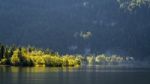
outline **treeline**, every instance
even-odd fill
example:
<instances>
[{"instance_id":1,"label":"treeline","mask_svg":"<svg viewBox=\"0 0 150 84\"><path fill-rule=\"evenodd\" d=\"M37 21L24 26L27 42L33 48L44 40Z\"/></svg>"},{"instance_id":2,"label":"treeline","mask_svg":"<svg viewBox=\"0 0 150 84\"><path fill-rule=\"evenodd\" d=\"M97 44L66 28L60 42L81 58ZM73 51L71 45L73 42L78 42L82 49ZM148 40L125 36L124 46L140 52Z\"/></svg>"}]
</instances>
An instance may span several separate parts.
<instances>
[{"instance_id":1,"label":"treeline","mask_svg":"<svg viewBox=\"0 0 150 84\"><path fill-rule=\"evenodd\" d=\"M33 47L30 46L26 47L18 47L14 45L12 46L8 46L1 44L0 45L0 64L3 65L20 66L50 66L54 67L69 66L77 66L81 64L81 62L77 57L70 55L66 55L62 56L57 53L53 52L52 53L49 49L43 50L45 49L40 49Z\"/></svg>"},{"instance_id":2,"label":"treeline","mask_svg":"<svg viewBox=\"0 0 150 84\"><path fill-rule=\"evenodd\" d=\"M92 64L105 65L110 65L127 64L133 64L135 61L133 57L125 56L114 55L108 56L104 54L98 55L94 56L96 55L81 56L83 55L61 55L56 52L49 51L51 50L49 49L41 49L29 46L27 47L18 47L14 45L12 46L8 46L0 44L0 65L4 65L19 66L47 66L54 67L71 66L78 66L82 64L87 64L94 65Z\"/></svg>"}]
</instances>

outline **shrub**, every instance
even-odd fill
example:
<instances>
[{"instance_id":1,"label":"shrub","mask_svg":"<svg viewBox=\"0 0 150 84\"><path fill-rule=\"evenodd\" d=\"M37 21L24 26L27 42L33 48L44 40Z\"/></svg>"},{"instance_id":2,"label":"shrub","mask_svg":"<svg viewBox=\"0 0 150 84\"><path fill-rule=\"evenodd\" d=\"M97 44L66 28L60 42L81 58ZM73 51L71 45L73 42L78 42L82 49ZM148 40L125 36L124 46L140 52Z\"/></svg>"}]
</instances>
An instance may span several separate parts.
<instances>
[{"instance_id":1,"label":"shrub","mask_svg":"<svg viewBox=\"0 0 150 84\"><path fill-rule=\"evenodd\" d=\"M7 64L7 60L8 59L5 58L1 59L0 64L5 65L3 64Z\"/></svg>"}]
</instances>

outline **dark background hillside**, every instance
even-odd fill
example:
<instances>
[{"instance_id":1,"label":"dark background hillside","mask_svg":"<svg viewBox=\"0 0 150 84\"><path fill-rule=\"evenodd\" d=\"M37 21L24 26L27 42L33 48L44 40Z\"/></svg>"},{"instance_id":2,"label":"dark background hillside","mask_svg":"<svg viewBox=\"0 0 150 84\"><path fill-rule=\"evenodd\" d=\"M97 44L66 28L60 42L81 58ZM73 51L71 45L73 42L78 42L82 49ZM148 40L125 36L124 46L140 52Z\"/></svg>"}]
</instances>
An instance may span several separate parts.
<instances>
[{"instance_id":1,"label":"dark background hillside","mask_svg":"<svg viewBox=\"0 0 150 84\"><path fill-rule=\"evenodd\" d=\"M113 54L113 53L117 54L128 55L141 58L146 58L150 56L150 10L146 7L142 7L131 12L130 11L126 11L120 8L118 3L114 0L0 0L0 43L11 45L11 44L22 45L28 45L28 44L39 47L46 48L50 48L56 51L63 53L79 53L83 54L87 52L90 53L100 53ZM88 32L88 31L92 33L92 38L85 40L79 37L74 36L75 33L84 32Z\"/></svg>"}]
</instances>

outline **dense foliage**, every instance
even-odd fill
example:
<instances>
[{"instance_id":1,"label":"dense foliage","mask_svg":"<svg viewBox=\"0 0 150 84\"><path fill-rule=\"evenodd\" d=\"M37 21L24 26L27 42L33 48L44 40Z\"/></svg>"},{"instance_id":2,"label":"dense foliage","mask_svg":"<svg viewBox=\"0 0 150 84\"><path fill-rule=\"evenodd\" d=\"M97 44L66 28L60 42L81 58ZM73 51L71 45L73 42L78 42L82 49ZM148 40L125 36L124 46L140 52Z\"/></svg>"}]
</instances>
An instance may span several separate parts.
<instances>
[{"instance_id":1,"label":"dense foliage","mask_svg":"<svg viewBox=\"0 0 150 84\"><path fill-rule=\"evenodd\" d=\"M105 54L95 56L93 55L88 56L76 55L59 55L58 53L52 52L48 49L45 50L36 48L30 46L26 47L22 47L10 46L12 47L5 46L1 44L0 45L0 64L3 65L21 66L45 66L54 67L71 66L77 66L83 64L108 64L117 64L128 63L132 63L134 62L134 58L132 57L119 56L115 55L110 56L104 55Z\"/></svg>"},{"instance_id":2,"label":"dense foliage","mask_svg":"<svg viewBox=\"0 0 150 84\"><path fill-rule=\"evenodd\" d=\"M130 11L134 10L135 8L140 7L144 5L147 5L149 8L150 4L150 0L117 0L117 2L119 2L121 8L124 8Z\"/></svg>"},{"instance_id":3,"label":"dense foliage","mask_svg":"<svg viewBox=\"0 0 150 84\"><path fill-rule=\"evenodd\" d=\"M75 66L80 65L80 61L74 56L70 55L67 55L61 56L57 53L50 52L49 49L44 50L35 48L33 47L17 47L13 46L11 47L5 46L1 44L0 47L0 64L6 65L19 66L52 66L56 67L67 66Z\"/></svg>"}]
</instances>

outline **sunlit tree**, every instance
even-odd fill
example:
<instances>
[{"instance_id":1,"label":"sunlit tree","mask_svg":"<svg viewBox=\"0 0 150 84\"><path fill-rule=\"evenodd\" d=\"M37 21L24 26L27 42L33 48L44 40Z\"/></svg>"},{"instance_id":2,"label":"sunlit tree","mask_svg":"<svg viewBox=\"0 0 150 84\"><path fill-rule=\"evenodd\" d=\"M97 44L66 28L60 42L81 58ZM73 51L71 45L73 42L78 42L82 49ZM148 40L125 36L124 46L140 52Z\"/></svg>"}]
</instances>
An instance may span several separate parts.
<instances>
[{"instance_id":1,"label":"sunlit tree","mask_svg":"<svg viewBox=\"0 0 150 84\"><path fill-rule=\"evenodd\" d=\"M116 1L120 4L120 8L124 8L130 11L131 11L139 7L144 6L150 7L150 0L118 0Z\"/></svg>"},{"instance_id":2,"label":"sunlit tree","mask_svg":"<svg viewBox=\"0 0 150 84\"><path fill-rule=\"evenodd\" d=\"M95 61L94 56L88 56L87 59L88 64L90 65L94 64Z\"/></svg>"},{"instance_id":3,"label":"sunlit tree","mask_svg":"<svg viewBox=\"0 0 150 84\"><path fill-rule=\"evenodd\" d=\"M18 58L19 54L19 49L16 49L13 53L13 54L11 58L11 64L15 66L19 65L20 61L19 56Z\"/></svg>"},{"instance_id":4,"label":"sunlit tree","mask_svg":"<svg viewBox=\"0 0 150 84\"><path fill-rule=\"evenodd\" d=\"M102 64L106 62L107 60L106 61L107 57L103 54L101 55L96 56L95 60L97 63L101 63Z\"/></svg>"}]
</instances>

